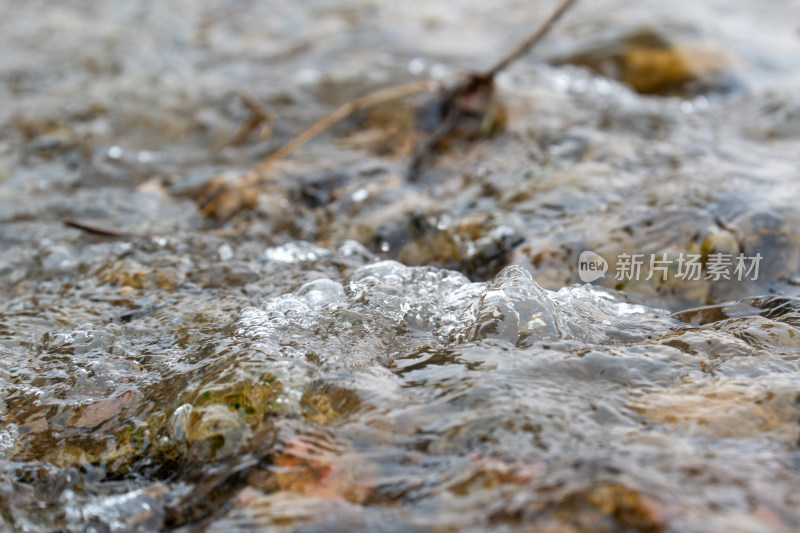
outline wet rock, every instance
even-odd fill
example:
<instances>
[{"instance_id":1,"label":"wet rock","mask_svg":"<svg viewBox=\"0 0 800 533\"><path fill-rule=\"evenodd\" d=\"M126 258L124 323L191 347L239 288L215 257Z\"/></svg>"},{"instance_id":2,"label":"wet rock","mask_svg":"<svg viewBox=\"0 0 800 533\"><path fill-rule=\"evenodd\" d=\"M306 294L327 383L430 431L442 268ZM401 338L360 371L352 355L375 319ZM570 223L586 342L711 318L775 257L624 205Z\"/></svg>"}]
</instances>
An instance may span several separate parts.
<instances>
[{"instance_id":1,"label":"wet rock","mask_svg":"<svg viewBox=\"0 0 800 533\"><path fill-rule=\"evenodd\" d=\"M334 499L342 499L357 503L365 501L374 485L374 475L369 464L348 461L346 457L332 455L317 445L321 443L301 439L294 439L287 442L282 453L274 461L276 466L275 481L280 490L315 497Z\"/></svg>"},{"instance_id":2,"label":"wet rock","mask_svg":"<svg viewBox=\"0 0 800 533\"><path fill-rule=\"evenodd\" d=\"M153 438L158 432L158 427L136 420L131 420L126 422L114 432L115 442L104 452L99 461L108 471L118 475L125 475L135 470L138 463L148 456L155 456L158 452L158 447L153 445ZM135 412L133 408L127 412Z\"/></svg>"},{"instance_id":3,"label":"wet rock","mask_svg":"<svg viewBox=\"0 0 800 533\"><path fill-rule=\"evenodd\" d=\"M795 243L800 243L800 233L797 228L800 221L800 214L792 210L780 210L766 209L748 211L731 221L731 225L735 233L743 251L749 255L761 254L764 258L760 271L761 279L787 279L800 270L800 250Z\"/></svg>"},{"instance_id":4,"label":"wet rock","mask_svg":"<svg viewBox=\"0 0 800 533\"><path fill-rule=\"evenodd\" d=\"M561 512L555 512L559 519L580 529L587 528L597 531L614 531L623 528L639 532L662 532L666 527L665 521L667 517L662 514L664 509L657 500L634 489L617 483L599 485L567 495L559 505Z\"/></svg>"},{"instance_id":5,"label":"wet rock","mask_svg":"<svg viewBox=\"0 0 800 533\"><path fill-rule=\"evenodd\" d=\"M746 388L731 381L722 381L717 384L700 389L688 383L681 392L673 391L667 394L656 393L631 402L631 407L651 419L666 423L687 434L709 436L722 439L745 439L770 434L773 441L781 442L785 445L792 445L796 439L795 427L800 419L797 410L798 403L797 396L789 382L769 384L759 380Z\"/></svg>"},{"instance_id":6,"label":"wet rock","mask_svg":"<svg viewBox=\"0 0 800 533\"><path fill-rule=\"evenodd\" d=\"M587 67L599 74L626 83L639 93L663 95L680 94L694 94L706 92L731 90L734 84L730 71L730 61L724 52L716 48L693 42L673 42L670 38L654 29L644 27L623 32L614 31L576 46L574 50L551 60L553 64L570 64Z\"/></svg>"},{"instance_id":7,"label":"wet rock","mask_svg":"<svg viewBox=\"0 0 800 533\"><path fill-rule=\"evenodd\" d=\"M249 428L240 418L235 410L224 405L216 404L210 404L204 406L193 408L188 418L186 428L186 438L189 449L188 453L191 460L198 463L221 460L232 456L242 450L250 438L252 434Z\"/></svg>"},{"instance_id":8,"label":"wet rock","mask_svg":"<svg viewBox=\"0 0 800 533\"><path fill-rule=\"evenodd\" d=\"M498 216L488 214L471 216L458 220L453 220L449 215L411 216L408 233L404 234L397 226L386 226L379 231L376 237L382 248L385 242L398 260L408 265L434 265L463 272L473 279L485 279L493 275L503 266L514 249L522 240L516 225ZM392 232L392 227L398 228Z\"/></svg>"},{"instance_id":9,"label":"wet rock","mask_svg":"<svg viewBox=\"0 0 800 533\"><path fill-rule=\"evenodd\" d=\"M321 425L329 423L356 410L362 405L357 392L331 383L316 382L304 392L301 402L304 416L309 420Z\"/></svg>"},{"instance_id":10,"label":"wet rock","mask_svg":"<svg viewBox=\"0 0 800 533\"><path fill-rule=\"evenodd\" d=\"M301 202L311 208L328 206L336 197L337 191L354 178L350 175L337 172L331 172L320 175L301 178L301 182L296 185L294 190L290 194L290 198L294 201Z\"/></svg>"},{"instance_id":11,"label":"wet rock","mask_svg":"<svg viewBox=\"0 0 800 533\"><path fill-rule=\"evenodd\" d=\"M130 260L124 260L119 264L110 266L101 273L100 279L105 283L121 287L130 287L136 289L146 289L173 290L185 280L185 273L180 269L167 267L155 270Z\"/></svg>"}]
</instances>

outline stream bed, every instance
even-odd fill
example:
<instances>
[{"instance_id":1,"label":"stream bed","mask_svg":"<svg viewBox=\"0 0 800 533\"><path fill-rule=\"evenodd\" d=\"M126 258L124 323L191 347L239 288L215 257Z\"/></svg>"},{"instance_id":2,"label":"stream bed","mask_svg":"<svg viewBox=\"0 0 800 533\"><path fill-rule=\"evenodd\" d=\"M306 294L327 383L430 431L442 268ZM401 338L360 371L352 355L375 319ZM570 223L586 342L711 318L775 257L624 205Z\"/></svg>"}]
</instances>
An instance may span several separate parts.
<instances>
[{"instance_id":1,"label":"stream bed","mask_svg":"<svg viewBox=\"0 0 800 533\"><path fill-rule=\"evenodd\" d=\"M275 166L268 179L248 191L235 186L257 163L338 105L379 89L488 67L529 34L557 6L557 1L272 1L170 0L161 2L4 0L0 39L0 531L67 532L181 531L502 532L793 532L800 528L800 91L800 1L603 1L578 3L546 41L496 79L501 127L490 136L449 142L416 182L407 180L408 160L418 135L413 116L432 91L353 115ZM210 217L200 212L197 191L222 178L229 185ZM269 118L244 131L256 111Z\"/></svg>"}]
</instances>

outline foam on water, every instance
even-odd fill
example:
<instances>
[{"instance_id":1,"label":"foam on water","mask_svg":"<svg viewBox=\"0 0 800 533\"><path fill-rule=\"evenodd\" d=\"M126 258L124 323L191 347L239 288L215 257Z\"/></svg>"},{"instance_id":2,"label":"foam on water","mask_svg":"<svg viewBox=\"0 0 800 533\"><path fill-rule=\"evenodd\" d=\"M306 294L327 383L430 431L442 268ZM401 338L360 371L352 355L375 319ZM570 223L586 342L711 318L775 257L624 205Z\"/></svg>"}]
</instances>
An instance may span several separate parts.
<instances>
[{"instance_id":1,"label":"foam on water","mask_svg":"<svg viewBox=\"0 0 800 533\"><path fill-rule=\"evenodd\" d=\"M242 313L236 334L268 343L277 351L276 355L295 357L312 356L325 360L342 360L365 363L409 352L424 345L443 347L486 339L502 341L521 347L558 339L573 339L595 343L616 343L645 339L666 327L665 312L619 301L612 295L587 286L566 288L556 292L543 289L524 268L509 266L488 283L472 283L461 273L432 267L408 267L393 261L383 261L356 269L344 284L328 279L320 279L307 283L294 292L271 299L259 307L246 308Z\"/></svg>"}]
</instances>

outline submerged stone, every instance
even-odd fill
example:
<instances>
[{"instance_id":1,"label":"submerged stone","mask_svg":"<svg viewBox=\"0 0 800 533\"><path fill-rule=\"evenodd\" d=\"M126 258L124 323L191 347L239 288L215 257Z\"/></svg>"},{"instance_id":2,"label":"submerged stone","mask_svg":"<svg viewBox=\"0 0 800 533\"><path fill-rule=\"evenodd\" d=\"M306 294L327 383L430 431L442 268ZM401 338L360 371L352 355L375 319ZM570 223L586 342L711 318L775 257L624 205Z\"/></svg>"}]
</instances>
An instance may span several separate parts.
<instances>
[{"instance_id":1,"label":"submerged stone","mask_svg":"<svg viewBox=\"0 0 800 533\"><path fill-rule=\"evenodd\" d=\"M677 94L694 94L712 91L729 91L734 85L730 71L731 61L723 51L711 46L693 42L674 42L667 36L653 29L645 27L623 32L615 31L574 46L575 50L551 60L555 64L570 64L587 67L599 74L625 83L639 93L664 95Z\"/></svg>"}]
</instances>

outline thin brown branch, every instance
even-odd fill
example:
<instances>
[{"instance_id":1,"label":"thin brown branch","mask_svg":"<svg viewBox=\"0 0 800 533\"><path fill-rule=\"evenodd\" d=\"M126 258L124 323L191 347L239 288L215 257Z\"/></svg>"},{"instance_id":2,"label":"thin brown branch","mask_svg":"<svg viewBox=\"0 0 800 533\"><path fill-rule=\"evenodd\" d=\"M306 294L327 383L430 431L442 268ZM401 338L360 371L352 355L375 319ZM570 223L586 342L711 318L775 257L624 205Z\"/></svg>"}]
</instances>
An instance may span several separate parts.
<instances>
[{"instance_id":1,"label":"thin brown branch","mask_svg":"<svg viewBox=\"0 0 800 533\"><path fill-rule=\"evenodd\" d=\"M493 97L495 75L530 51L535 45L543 39L561 17L575 4L578 0L565 0L547 20L527 39L523 42L511 53L505 57L492 68L482 73L473 73L438 97L440 103L437 107L441 110L441 123L439 129L430 137L419 145L415 150L409 166L408 177L410 181L418 181L427 165L432 159L437 145L457 129L458 122L465 117L485 116L490 108Z\"/></svg>"},{"instance_id":2,"label":"thin brown branch","mask_svg":"<svg viewBox=\"0 0 800 533\"><path fill-rule=\"evenodd\" d=\"M288 143L273 153L255 168L255 173L260 174L267 170L273 163L293 153L313 139L353 113L381 104L416 94L430 89L432 85L440 83L433 80L426 80L377 91L360 98L347 102L298 135Z\"/></svg>"},{"instance_id":3,"label":"thin brown branch","mask_svg":"<svg viewBox=\"0 0 800 533\"><path fill-rule=\"evenodd\" d=\"M244 144L250 134L261 126L260 140L264 141L269 139L272 134L273 117L254 97L244 92L239 92L239 96L244 104L251 113L250 119L240 127L230 144L233 146L240 146Z\"/></svg>"},{"instance_id":4,"label":"thin brown branch","mask_svg":"<svg viewBox=\"0 0 800 533\"><path fill-rule=\"evenodd\" d=\"M63 223L68 226L96 235L117 238L125 238L138 236L138 235L120 230L104 227L81 221L69 218L63 220Z\"/></svg>"},{"instance_id":5,"label":"thin brown branch","mask_svg":"<svg viewBox=\"0 0 800 533\"><path fill-rule=\"evenodd\" d=\"M578 0L565 0L543 25L527 39L520 44L515 50L504 58L484 74L485 77L492 78L511 64L526 54L540 41L547 35L557 22Z\"/></svg>"}]
</instances>

